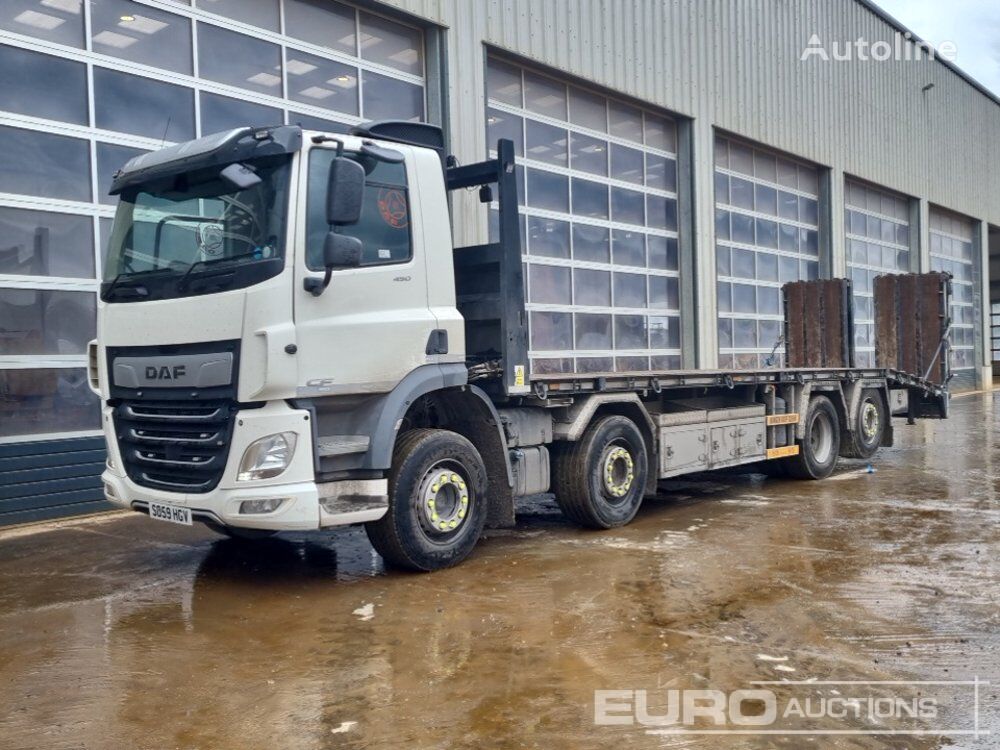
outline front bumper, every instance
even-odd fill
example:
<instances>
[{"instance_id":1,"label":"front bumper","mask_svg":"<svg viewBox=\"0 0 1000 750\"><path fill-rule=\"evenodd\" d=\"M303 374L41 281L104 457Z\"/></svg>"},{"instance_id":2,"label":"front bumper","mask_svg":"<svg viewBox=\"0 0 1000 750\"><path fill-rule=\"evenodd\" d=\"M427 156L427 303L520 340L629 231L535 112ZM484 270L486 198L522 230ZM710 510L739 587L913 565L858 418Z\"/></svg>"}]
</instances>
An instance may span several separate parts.
<instances>
[{"instance_id":1,"label":"front bumper","mask_svg":"<svg viewBox=\"0 0 1000 750\"><path fill-rule=\"evenodd\" d=\"M160 490L138 485L125 474L114 431L113 409L105 406L103 418L108 447L109 463L102 475L106 500L120 507L146 512L150 501L189 508L195 520L233 527L278 531L314 530L319 528L365 522L379 519L387 510L387 479L348 480L319 484L315 482L310 414L306 411L294 409L283 402L272 402L262 408L242 410L238 413L223 478L215 489L204 493L183 493ZM242 456L249 445L258 439L278 432L296 432L297 447L288 468L278 476L267 480L237 482L236 477ZM245 500L283 499L278 509L268 513L242 513L241 506Z\"/></svg>"}]
</instances>

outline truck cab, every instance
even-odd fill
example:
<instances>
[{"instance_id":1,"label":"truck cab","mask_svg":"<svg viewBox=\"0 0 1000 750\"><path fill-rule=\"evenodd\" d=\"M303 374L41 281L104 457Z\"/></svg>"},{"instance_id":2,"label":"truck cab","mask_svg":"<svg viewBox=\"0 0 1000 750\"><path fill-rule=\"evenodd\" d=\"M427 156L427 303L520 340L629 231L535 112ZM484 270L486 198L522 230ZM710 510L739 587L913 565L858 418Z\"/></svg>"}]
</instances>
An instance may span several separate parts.
<instances>
[{"instance_id":1,"label":"truck cab","mask_svg":"<svg viewBox=\"0 0 1000 750\"><path fill-rule=\"evenodd\" d=\"M109 501L171 520L201 521L234 536L372 521L384 515L393 438L406 407L428 390L466 384L463 319L456 307L449 210L440 150L362 135L330 135L286 127L234 130L135 158L117 173L112 190L119 198L98 310L98 339L90 345L91 381L101 398L108 459L102 482Z\"/></svg>"}]
</instances>

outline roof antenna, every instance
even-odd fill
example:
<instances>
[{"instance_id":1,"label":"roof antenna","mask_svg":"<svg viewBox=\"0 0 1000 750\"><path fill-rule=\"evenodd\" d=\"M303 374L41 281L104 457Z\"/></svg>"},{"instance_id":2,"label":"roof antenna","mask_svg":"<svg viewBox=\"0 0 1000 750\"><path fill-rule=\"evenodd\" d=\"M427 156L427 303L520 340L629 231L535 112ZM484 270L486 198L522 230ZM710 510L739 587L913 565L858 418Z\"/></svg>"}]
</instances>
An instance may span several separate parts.
<instances>
[{"instance_id":1,"label":"roof antenna","mask_svg":"<svg viewBox=\"0 0 1000 750\"><path fill-rule=\"evenodd\" d=\"M160 148L164 147L170 123L171 123L172 116L168 116L164 130L164 133L161 142Z\"/></svg>"}]
</instances>

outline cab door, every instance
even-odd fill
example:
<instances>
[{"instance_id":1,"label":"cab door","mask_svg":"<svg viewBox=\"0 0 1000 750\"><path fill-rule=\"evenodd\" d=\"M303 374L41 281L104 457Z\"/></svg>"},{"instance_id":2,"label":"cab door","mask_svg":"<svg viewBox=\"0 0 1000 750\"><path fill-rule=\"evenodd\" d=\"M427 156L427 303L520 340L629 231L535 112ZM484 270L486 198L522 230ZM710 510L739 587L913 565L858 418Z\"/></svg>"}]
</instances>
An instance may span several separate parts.
<instances>
[{"instance_id":1,"label":"cab door","mask_svg":"<svg viewBox=\"0 0 1000 750\"><path fill-rule=\"evenodd\" d=\"M336 154L335 143L311 146L303 155L305 169L300 170L296 251L295 316L299 378L297 392L300 396L387 392L412 370L428 362L427 343L437 321L428 305L427 280L419 211L412 208L418 199L409 189L415 167L413 150L402 146L396 149L406 157L401 164L378 162L346 152L345 156L358 159L366 169L366 185L360 222L336 230L359 238L363 243L361 267L334 271L329 287L318 297L302 288L306 277L323 277L323 241L329 229L325 215L325 200L330 163Z\"/></svg>"}]
</instances>

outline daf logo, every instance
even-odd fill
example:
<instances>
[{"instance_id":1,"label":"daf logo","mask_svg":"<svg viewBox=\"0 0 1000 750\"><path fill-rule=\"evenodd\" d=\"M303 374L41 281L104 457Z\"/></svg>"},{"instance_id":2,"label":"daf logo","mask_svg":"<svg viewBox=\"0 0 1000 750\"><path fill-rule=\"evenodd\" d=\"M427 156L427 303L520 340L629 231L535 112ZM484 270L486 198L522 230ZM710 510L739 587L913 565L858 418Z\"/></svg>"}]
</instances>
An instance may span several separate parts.
<instances>
[{"instance_id":1,"label":"daf logo","mask_svg":"<svg viewBox=\"0 0 1000 750\"><path fill-rule=\"evenodd\" d=\"M147 380L175 380L185 376L186 372L186 365L178 365L173 367L163 366L147 366L145 369L145 376Z\"/></svg>"}]
</instances>

